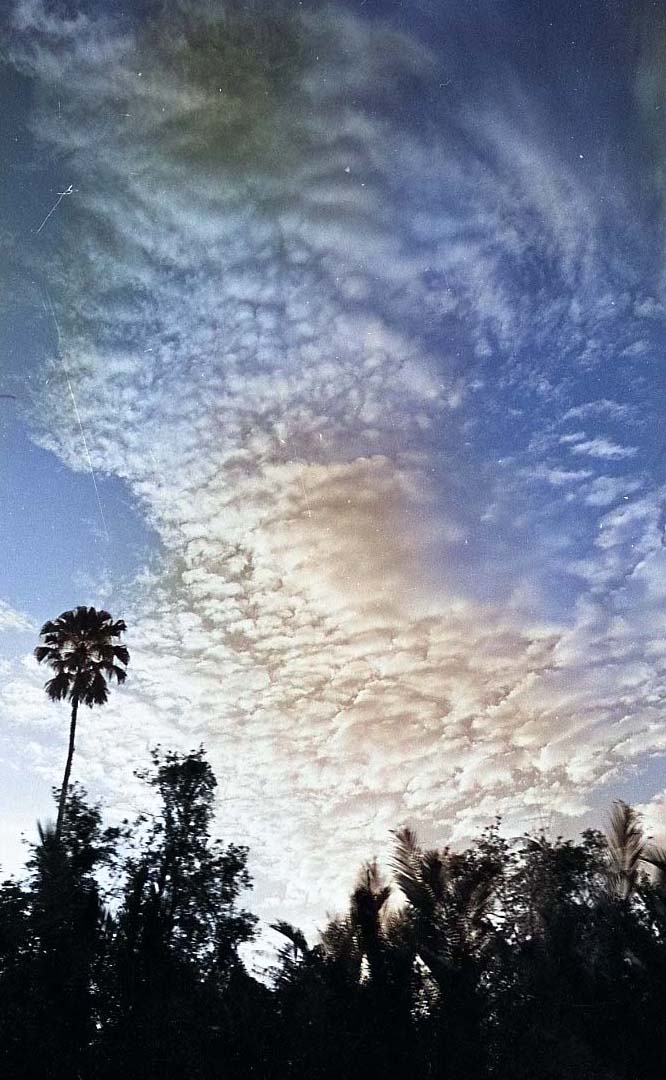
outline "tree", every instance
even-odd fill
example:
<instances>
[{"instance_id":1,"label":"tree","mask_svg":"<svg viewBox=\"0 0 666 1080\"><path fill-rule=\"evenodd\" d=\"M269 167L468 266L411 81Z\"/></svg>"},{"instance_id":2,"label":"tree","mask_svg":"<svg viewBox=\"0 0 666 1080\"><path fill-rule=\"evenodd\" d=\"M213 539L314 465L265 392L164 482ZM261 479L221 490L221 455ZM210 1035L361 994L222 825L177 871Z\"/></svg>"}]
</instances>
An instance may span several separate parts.
<instances>
[{"instance_id":1,"label":"tree","mask_svg":"<svg viewBox=\"0 0 666 1080\"><path fill-rule=\"evenodd\" d=\"M123 620L114 621L108 611L82 606L64 612L55 620L46 622L40 631L42 642L33 653L40 664L44 662L56 673L44 686L50 700L68 700L71 704L71 714L68 753L59 801L55 837L56 843L60 840L74 753L77 717L79 703L91 707L106 703L108 696L108 682L114 677L119 684L125 681L129 655L127 648L118 640L127 627Z\"/></svg>"},{"instance_id":2,"label":"tree","mask_svg":"<svg viewBox=\"0 0 666 1080\"><path fill-rule=\"evenodd\" d=\"M431 1008L434 1025L434 1054L439 1072L451 1078L474 1079L485 1075L483 1027L486 1013L486 970L496 938L492 918L496 890L502 867L482 846L457 855L448 850L422 850L412 829L405 828L395 833L396 845L392 863L395 881L405 898L415 953L429 972L436 990Z\"/></svg>"},{"instance_id":3,"label":"tree","mask_svg":"<svg viewBox=\"0 0 666 1080\"><path fill-rule=\"evenodd\" d=\"M255 918L236 904L240 893L250 885L245 847L226 845L211 835L216 779L202 749L186 754L153 752L153 769L137 773L159 794L160 808L148 825L146 817L140 818L133 831L134 847L124 862L125 879L117 920L114 956L116 1013L108 1032L109 1075L133 1078L159 1075L165 1080L187 1076L191 1080L209 1076L209 1062L224 1059L224 1077L235 1077L241 1060L256 1051L243 1025L241 1004L253 992L237 948L254 937Z\"/></svg>"},{"instance_id":4,"label":"tree","mask_svg":"<svg viewBox=\"0 0 666 1080\"><path fill-rule=\"evenodd\" d=\"M211 836L217 780L202 748L185 754L155 750L152 755L154 769L136 773L160 794L161 810L141 848L140 859L128 859L127 868L133 887L142 880L142 893L159 911L165 941L170 949L197 960L202 970L222 978L236 964L238 944L252 939L255 918L234 905L240 893L251 884L246 868L247 849L236 845L226 845Z\"/></svg>"},{"instance_id":5,"label":"tree","mask_svg":"<svg viewBox=\"0 0 666 1080\"><path fill-rule=\"evenodd\" d=\"M71 786L61 836L56 842L54 827L39 828L39 838L27 863L28 877L23 883L7 882L0 886L0 1073L21 1080L33 1080L37 1075L47 1080L97 1075L93 1055L103 1024L106 1001L105 954L109 919L96 875L100 872L113 873L118 830L103 826L99 807L89 805L81 788Z\"/></svg>"}]
</instances>

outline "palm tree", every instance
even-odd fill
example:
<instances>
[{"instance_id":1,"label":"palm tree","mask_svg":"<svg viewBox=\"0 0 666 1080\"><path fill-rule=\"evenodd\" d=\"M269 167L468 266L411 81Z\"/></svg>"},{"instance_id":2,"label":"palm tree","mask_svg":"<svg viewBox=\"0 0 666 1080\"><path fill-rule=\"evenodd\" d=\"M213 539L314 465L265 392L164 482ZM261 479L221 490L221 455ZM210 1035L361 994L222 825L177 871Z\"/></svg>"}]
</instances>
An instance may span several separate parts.
<instances>
[{"instance_id":1,"label":"palm tree","mask_svg":"<svg viewBox=\"0 0 666 1080\"><path fill-rule=\"evenodd\" d=\"M390 885L385 885L375 859L365 864L360 873L351 900L350 922L357 938L359 949L365 957L373 978L380 978L385 943L383 939L382 917L385 913L385 907L391 895L392 890Z\"/></svg>"},{"instance_id":2,"label":"palm tree","mask_svg":"<svg viewBox=\"0 0 666 1080\"><path fill-rule=\"evenodd\" d=\"M60 796L55 834L56 842L60 838L74 752L78 704L84 704L91 708L105 703L108 698L108 682L114 677L119 684L125 681L129 654L127 648L117 640L127 627L123 620L114 621L107 611L99 611L92 607L79 606L73 610L64 612L55 620L46 622L40 632L42 643L33 651L38 663L46 662L56 673L44 686L50 700L67 700L72 702L68 754Z\"/></svg>"},{"instance_id":3,"label":"palm tree","mask_svg":"<svg viewBox=\"0 0 666 1080\"><path fill-rule=\"evenodd\" d=\"M413 917L418 953L437 981L446 981L453 971L460 971L470 964L474 966L486 949L492 934L492 924L489 917L492 911L499 867L476 860L468 861L447 851L424 850L419 846L415 833L407 827L394 833L396 845L392 866L396 883L406 898Z\"/></svg>"},{"instance_id":4,"label":"palm tree","mask_svg":"<svg viewBox=\"0 0 666 1080\"><path fill-rule=\"evenodd\" d=\"M437 1070L448 1077L469 1080L487 1075L483 1031L488 1012L485 990L484 972L492 955L494 930L491 918L500 868L487 860L452 853L448 850L422 849L413 830L407 827L395 833L396 845L392 863L394 880L406 898L414 951L429 973L434 994L433 1013L438 1019L435 1026Z\"/></svg>"}]
</instances>

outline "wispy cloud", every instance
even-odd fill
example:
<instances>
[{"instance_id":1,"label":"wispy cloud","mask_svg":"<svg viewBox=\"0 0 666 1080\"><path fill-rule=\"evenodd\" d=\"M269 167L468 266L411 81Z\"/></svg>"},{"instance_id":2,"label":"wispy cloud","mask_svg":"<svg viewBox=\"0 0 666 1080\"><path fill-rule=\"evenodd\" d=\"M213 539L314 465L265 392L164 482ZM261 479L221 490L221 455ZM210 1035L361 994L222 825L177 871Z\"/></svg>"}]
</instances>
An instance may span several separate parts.
<instances>
[{"instance_id":1,"label":"wispy cloud","mask_svg":"<svg viewBox=\"0 0 666 1080\"><path fill-rule=\"evenodd\" d=\"M600 399L595 401L590 401L568 409L563 416L561 420L582 419L600 416L609 418L613 420L625 422L637 418L635 407L627 403L620 403L607 399Z\"/></svg>"},{"instance_id":2,"label":"wispy cloud","mask_svg":"<svg viewBox=\"0 0 666 1080\"><path fill-rule=\"evenodd\" d=\"M634 457L638 452L636 447L627 447L619 445L607 438L599 436L587 439L583 438L574 442L572 437L563 437L562 441L571 441L570 453L605 459L618 460Z\"/></svg>"},{"instance_id":3,"label":"wispy cloud","mask_svg":"<svg viewBox=\"0 0 666 1080\"><path fill-rule=\"evenodd\" d=\"M17 611L7 603L0 599L0 632L8 631L21 632L29 632L35 629L34 623L25 615Z\"/></svg>"}]
</instances>

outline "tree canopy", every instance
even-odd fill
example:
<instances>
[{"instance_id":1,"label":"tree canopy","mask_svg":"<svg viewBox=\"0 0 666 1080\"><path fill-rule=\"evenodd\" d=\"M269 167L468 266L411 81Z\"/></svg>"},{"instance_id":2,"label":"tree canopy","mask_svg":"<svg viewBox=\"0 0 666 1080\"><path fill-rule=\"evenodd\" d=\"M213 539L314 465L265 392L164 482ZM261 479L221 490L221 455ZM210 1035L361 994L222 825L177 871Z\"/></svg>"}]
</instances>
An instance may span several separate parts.
<instances>
[{"instance_id":1,"label":"tree canopy","mask_svg":"<svg viewBox=\"0 0 666 1080\"><path fill-rule=\"evenodd\" d=\"M662 1002L666 986L666 854L646 840L636 811L622 802L613 807L607 834L587 830L577 841L550 837L542 832L507 840L495 822L466 850L424 849L411 829L395 833L390 873L371 860L361 869L346 911L327 922L314 942L283 920L273 924L283 942L269 978L253 976L241 951L255 937L257 920L240 904L250 882L247 850L213 836L215 777L202 747L187 754L154 750L151 767L139 775L159 796L159 811L111 829L79 786L70 787L61 837L45 827L30 852L24 878L0 884L0 1067L10 1077L191 1080L270 1078L331 1080L412 1075L450 1080L575 1080L662 1080L666 1060Z\"/></svg>"}]
</instances>

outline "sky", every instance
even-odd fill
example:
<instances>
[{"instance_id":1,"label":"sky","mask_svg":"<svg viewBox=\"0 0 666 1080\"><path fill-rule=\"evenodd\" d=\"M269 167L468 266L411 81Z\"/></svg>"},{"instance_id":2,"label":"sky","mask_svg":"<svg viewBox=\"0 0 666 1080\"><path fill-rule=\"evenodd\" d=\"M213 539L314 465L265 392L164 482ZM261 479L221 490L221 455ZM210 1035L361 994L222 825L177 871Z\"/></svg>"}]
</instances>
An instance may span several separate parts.
<instances>
[{"instance_id":1,"label":"sky","mask_svg":"<svg viewBox=\"0 0 666 1080\"><path fill-rule=\"evenodd\" d=\"M7 872L20 864L20 831L31 837L64 765L68 710L47 702L32 651L43 621L80 603L106 607L129 625L130 677L105 708L82 714L74 774L115 818L139 811L146 796L134 776L155 744L186 750L203 742L219 778L218 825L224 837L250 846L255 908L265 921L285 918L311 929L343 905L361 861L389 850L392 830L410 823L427 842L462 844L500 814L507 832L542 827L569 835L603 821L613 798L634 803L655 835L666 826L666 494L664 417L666 410L666 10L653 3L388 2L223 4L200 0L123 4L18 0L4 18L0 305L0 678L0 861Z\"/></svg>"}]
</instances>

